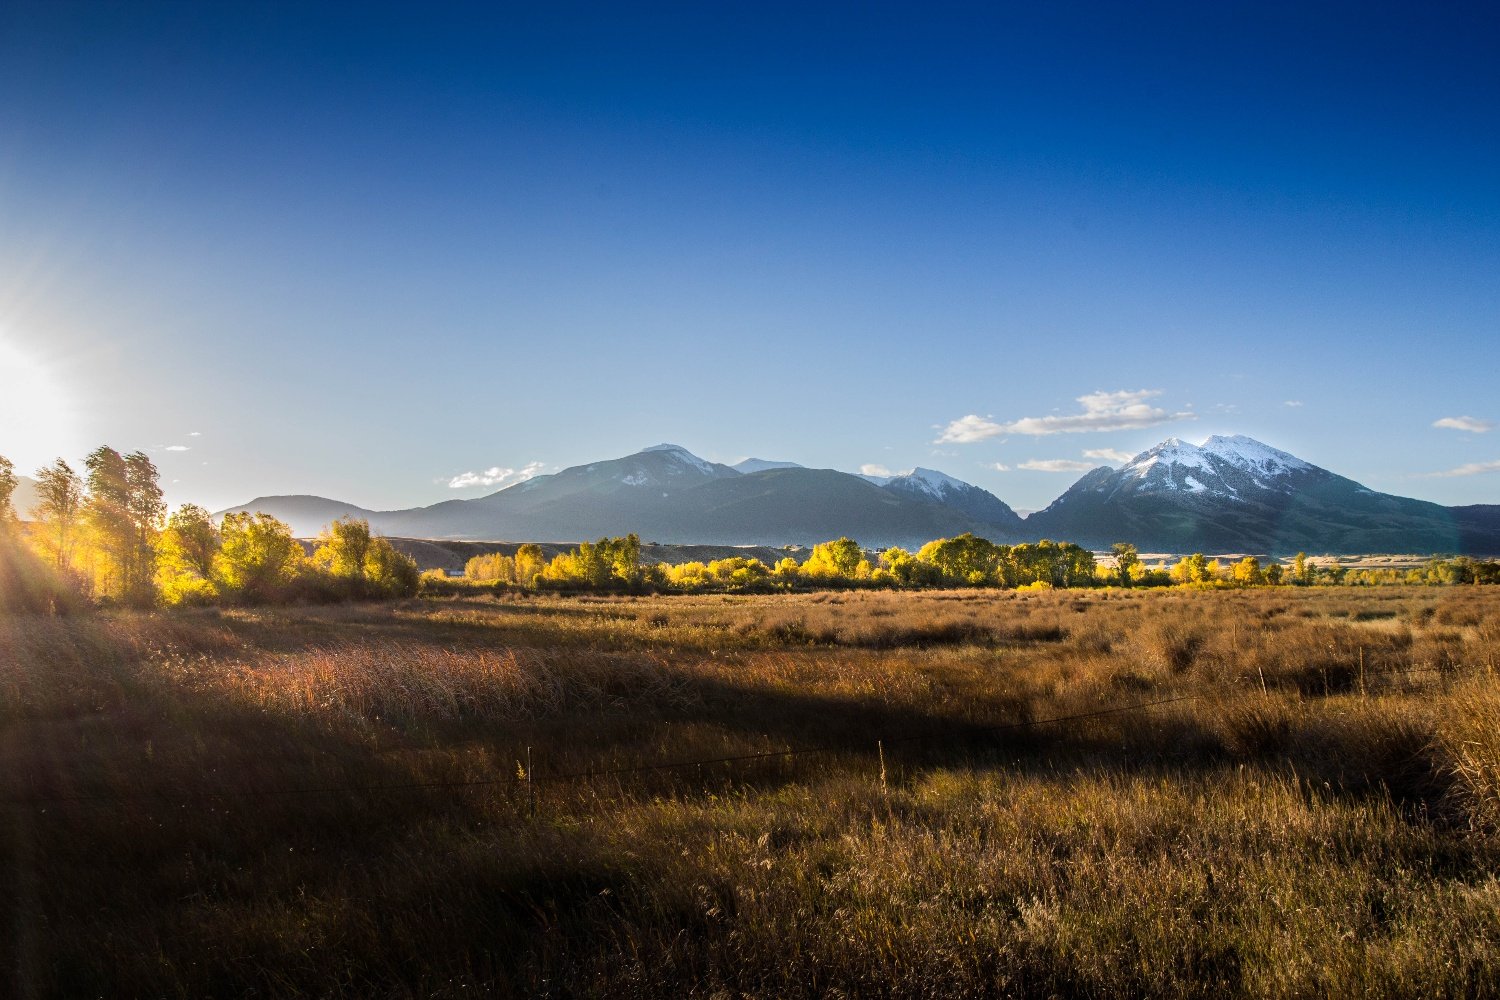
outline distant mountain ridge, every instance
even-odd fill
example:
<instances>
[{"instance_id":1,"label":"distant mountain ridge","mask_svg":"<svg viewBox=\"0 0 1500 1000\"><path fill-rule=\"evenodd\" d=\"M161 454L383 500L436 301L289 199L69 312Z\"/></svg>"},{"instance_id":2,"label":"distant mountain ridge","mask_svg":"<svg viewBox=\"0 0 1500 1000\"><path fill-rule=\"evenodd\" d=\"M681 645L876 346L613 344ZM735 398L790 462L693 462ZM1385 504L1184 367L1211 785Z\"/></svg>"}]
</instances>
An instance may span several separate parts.
<instances>
[{"instance_id":1,"label":"distant mountain ridge","mask_svg":"<svg viewBox=\"0 0 1500 1000\"><path fill-rule=\"evenodd\" d=\"M1029 530L1099 548L1124 539L1155 551L1336 552L1500 552L1500 520L1481 511L1468 515L1434 503L1379 493L1246 436L1213 436L1200 447L1172 438L1140 454L1117 470L1102 466L1087 473L1051 505L1025 519Z\"/></svg>"},{"instance_id":2,"label":"distant mountain ridge","mask_svg":"<svg viewBox=\"0 0 1500 1000\"><path fill-rule=\"evenodd\" d=\"M1453 552L1500 555L1500 504L1453 508L1377 492L1254 439L1238 435L1210 438L1200 446L1172 438L1136 456L1119 469L1100 467L1085 474L1048 507L1023 519L993 493L935 470L920 468L891 477L870 477L753 458L731 466L706 461L681 446L664 443L627 456L564 469L479 497L396 511L373 511L317 496L261 497L234 510L264 510L290 523L299 535L312 535L337 516L365 517L381 533L409 538L565 542L636 532L647 542L708 545L808 545L847 534L869 547L914 546L969 531L998 542L1065 540L1100 549L1127 540L1143 550L1175 552Z\"/></svg>"},{"instance_id":3,"label":"distant mountain ridge","mask_svg":"<svg viewBox=\"0 0 1500 1000\"><path fill-rule=\"evenodd\" d=\"M636 532L643 540L673 544L803 546L848 534L867 546L918 545L935 538L969 531L1003 541L1018 540L1021 521L1002 501L982 489L928 470L895 478L881 487L849 473L804 468L794 463L746 460L746 471L702 459L679 445L661 444L621 458L590 463L532 479L477 499L445 501L432 506L398 511L370 511L318 497L262 497L232 510L263 510L287 521L300 536L314 533L330 520L346 513L368 519L374 529L390 535L433 539L571 541Z\"/></svg>"}]
</instances>

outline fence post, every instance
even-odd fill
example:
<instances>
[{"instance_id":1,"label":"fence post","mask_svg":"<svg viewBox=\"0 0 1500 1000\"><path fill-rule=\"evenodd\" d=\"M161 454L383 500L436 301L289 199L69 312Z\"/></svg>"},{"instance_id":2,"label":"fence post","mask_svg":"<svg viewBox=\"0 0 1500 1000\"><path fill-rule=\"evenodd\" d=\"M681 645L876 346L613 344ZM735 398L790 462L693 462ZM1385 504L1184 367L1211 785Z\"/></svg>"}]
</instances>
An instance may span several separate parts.
<instances>
[{"instance_id":1,"label":"fence post","mask_svg":"<svg viewBox=\"0 0 1500 1000\"><path fill-rule=\"evenodd\" d=\"M888 795L887 774L883 751L883 741L877 740L877 752L879 764L879 773L882 795Z\"/></svg>"}]
</instances>

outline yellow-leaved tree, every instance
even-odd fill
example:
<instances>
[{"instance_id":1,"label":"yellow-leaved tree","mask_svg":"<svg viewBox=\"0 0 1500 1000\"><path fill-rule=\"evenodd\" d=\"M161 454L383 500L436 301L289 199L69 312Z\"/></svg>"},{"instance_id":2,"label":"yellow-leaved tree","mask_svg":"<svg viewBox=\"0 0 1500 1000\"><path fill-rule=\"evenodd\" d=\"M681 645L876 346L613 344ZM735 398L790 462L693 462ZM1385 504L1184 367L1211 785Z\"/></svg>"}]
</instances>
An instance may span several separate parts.
<instances>
[{"instance_id":1,"label":"yellow-leaved tree","mask_svg":"<svg viewBox=\"0 0 1500 1000\"><path fill-rule=\"evenodd\" d=\"M864 555L857 542L847 537L837 539L815 545L807 560L801 567L801 575L817 579L843 579L848 580L869 579L873 568Z\"/></svg>"},{"instance_id":2,"label":"yellow-leaved tree","mask_svg":"<svg viewBox=\"0 0 1500 1000\"><path fill-rule=\"evenodd\" d=\"M221 536L208 511L196 505L186 504L170 515L157 543L156 577L161 599L169 605L211 603L219 594L214 580L214 564L221 546Z\"/></svg>"},{"instance_id":3,"label":"yellow-leaved tree","mask_svg":"<svg viewBox=\"0 0 1500 1000\"><path fill-rule=\"evenodd\" d=\"M214 562L214 575L230 593L250 601L277 601L286 596L305 559L303 548L293 536L290 526L266 513L226 513L220 527L222 543Z\"/></svg>"}]
</instances>

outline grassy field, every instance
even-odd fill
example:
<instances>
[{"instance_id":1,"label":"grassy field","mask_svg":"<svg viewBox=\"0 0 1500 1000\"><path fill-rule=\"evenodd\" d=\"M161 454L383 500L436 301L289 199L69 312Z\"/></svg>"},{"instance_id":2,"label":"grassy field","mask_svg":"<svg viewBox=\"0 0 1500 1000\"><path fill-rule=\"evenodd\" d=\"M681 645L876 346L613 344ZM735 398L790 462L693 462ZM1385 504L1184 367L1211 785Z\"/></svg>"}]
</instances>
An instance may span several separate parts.
<instances>
[{"instance_id":1,"label":"grassy field","mask_svg":"<svg viewBox=\"0 0 1500 1000\"><path fill-rule=\"evenodd\" d=\"M13 996L1063 996L1491 996L1500 994L1500 588L1277 589L1245 591L939 592L659 598L471 598L297 609L0 618L0 963ZM799 749L815 752L676 767L654 766Z\"/></svg>"}]
</instances>

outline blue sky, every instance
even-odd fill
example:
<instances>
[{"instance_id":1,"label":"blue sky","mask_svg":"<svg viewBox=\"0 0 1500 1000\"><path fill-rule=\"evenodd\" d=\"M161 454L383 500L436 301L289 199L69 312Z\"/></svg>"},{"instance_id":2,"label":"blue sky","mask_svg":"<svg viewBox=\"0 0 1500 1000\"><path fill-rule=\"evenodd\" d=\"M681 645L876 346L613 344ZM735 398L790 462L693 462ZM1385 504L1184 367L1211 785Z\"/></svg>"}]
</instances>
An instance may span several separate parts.
<instances>
[{"instance_id":1,"label":"blue sky","mask_svg":"<svg viewBox=\"0 0 1500 1000\"><path fill-rule=\"evenodd\" d=\"M1500 311L1500 19L1493 6L1349 5L748 5L399 7L299 4L34 4L0 5L0 368L0 450L24 469L104 443L153 453L173 499L223 507L259 494L311 492L384 509L485 493L494 486L449 487L460 474L567 466L670 440L723 462L751 455L844 469L938 467L1024 508L1043 507L1089 465L1172 436L1246 433L1379 489L1453 504L1500 500Z\"/></svg>"}]
</instances>

